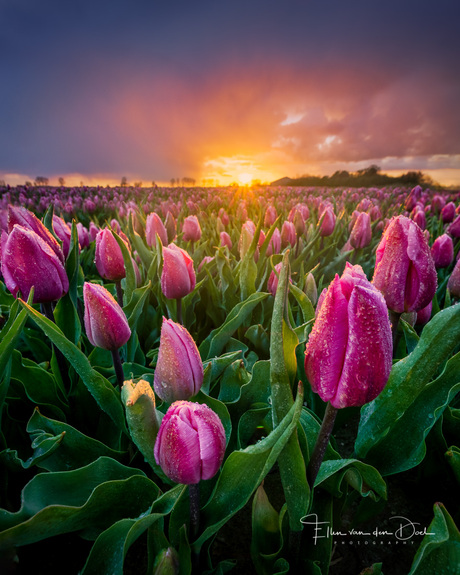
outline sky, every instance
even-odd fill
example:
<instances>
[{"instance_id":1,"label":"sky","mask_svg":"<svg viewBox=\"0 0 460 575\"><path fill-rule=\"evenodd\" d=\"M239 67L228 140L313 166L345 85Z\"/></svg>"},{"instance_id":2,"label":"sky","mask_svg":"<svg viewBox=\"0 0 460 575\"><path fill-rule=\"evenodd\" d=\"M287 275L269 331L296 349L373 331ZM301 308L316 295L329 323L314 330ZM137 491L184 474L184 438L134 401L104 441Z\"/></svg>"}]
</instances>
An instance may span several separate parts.
<instances>
[{"instance_id":1,"label":"sky","mask_svg":"<svg viewBox=\"0 0 460 575\"><path fill-rule=\"evenodd\" d=\"M61 176L70 185L103 183L116 184L125 176L129 182L162 183L185 177L214 184L247 183L252 180L271 181L284 176L322 175L341 170L354 171L375 164L391 175L420 169L445 185L460 185L460 2L456 0L207 0L77 0L0 0L0 178L13 185L47 176L54 185Z\"/></svg>"}]
</instances>

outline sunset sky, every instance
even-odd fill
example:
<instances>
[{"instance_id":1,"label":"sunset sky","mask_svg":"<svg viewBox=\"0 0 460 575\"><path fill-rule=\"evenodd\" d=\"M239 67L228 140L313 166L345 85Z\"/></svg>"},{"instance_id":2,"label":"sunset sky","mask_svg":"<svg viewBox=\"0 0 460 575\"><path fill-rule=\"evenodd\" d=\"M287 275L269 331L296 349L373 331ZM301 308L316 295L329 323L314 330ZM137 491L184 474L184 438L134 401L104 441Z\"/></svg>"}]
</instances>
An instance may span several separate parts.
<instances>
[{"instance_id":1,"label":"sunset sky","mask_svg":"<svg viewBox=\"0 0 460 575\"><path fill-rule=\"evenodd\" d=\"M460 2L456 0L357 0L97 0L0 0L0 178L13 185L43 175L54 185L61 175L68 184L119 183L123 175L130 181L169 182L171 178L191 177L201 184L203 179L246 183L253 179L271 181L284 176L329 174L339 169L353 171L376 163L389 174L421 169L442 184L460 184Z\"/></svg>"}]
</instances>

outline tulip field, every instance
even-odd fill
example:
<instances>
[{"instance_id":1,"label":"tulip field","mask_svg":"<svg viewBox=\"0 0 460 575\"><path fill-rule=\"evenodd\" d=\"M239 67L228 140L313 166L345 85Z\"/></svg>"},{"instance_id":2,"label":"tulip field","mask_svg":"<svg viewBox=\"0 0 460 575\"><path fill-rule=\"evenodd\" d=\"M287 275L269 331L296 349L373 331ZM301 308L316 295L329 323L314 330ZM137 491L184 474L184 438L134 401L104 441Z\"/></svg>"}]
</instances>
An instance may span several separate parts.
<instances>
[{"instance_id":1,"label":"tulip field","mask_svg":"<svg viewBox=\"0 0 460 575\"><path fill-rule=\"evenodd\" d=\"M207 574L407 575L460 574L460 191L413 188L297 188L293 187L161 188L18 187L0 187L1 272L0 290L0 574L130 575Z\"/></svg>"}]
</instances>

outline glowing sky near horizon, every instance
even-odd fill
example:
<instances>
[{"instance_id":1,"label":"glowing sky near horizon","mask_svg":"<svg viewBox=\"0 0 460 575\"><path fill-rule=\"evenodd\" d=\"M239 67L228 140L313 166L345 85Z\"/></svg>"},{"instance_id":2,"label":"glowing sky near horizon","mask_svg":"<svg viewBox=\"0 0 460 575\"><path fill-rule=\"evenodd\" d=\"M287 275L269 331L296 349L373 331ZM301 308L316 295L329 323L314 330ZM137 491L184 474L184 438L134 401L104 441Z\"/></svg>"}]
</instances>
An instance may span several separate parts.
<instances>
[{"instance_id":1,"label":"glowing sky near horizon","mask_svg":"<svg viewBox=\"0 0 460 575\"><path fill-rule=\"evenodd\" d=\"M421 169L443 183L460 183L460 37L457 28L460 17L460 3L449 0L389 0L384 2L325 0L237 0L227 1L85 0L68 4L55 0L0 0L0 178L14 184L38 176L63 177L70 183L116 183L124 175L130 180L166 182L181 177L246 183L252 178L267 182L287 175L331 173L339 169L356 170L375 163L392 173Z\"/></svg>"}]
</instances>

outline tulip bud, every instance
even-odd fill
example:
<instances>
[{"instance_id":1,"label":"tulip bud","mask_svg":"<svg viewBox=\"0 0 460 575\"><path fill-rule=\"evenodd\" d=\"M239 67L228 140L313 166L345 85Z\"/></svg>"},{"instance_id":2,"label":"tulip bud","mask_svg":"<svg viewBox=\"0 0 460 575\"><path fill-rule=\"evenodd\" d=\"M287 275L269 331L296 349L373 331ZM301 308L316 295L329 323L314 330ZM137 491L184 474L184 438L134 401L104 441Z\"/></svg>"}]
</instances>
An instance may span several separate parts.
<instances>
[{"instance_id":1,"label":"tulip bud","mask_svg":"<svg viewBox=\"0 0 460 575\"><path fill-rule=\"evenodd\" d=\"M180 569L179 556L177 552L172 546L168 548L164 549L156 556L153 568L153 575L179 575Z\"/></svg>"},{"instance_id":2,"label":"tulip bud","mask_svg":"<svg viewBox=\"0 0 460 575\"><path fill-rule=\"evenodd\" d=\"M297 237L304 235L306 228L305 221L303 217L300 212L296 209L293 218L292 223L294 224L295 230Z\"/></svg>"},{"instance_id":3,"label":"tulip bud","mask_svg":"<svg viewBox=\"0 0 460 575\"><path fill-rule=\"evenodd\" d=\"M289 245L295 246L296 242L296 230L294 224L288 221L284 221L282 226L281 233L281 246L283 249Z\"/></svg>"},{"instance_id":4,"label":"tulip bud","mask_svg":"<svg viewBox=\"0 0 460 575\"><path fill-rule=\"evenodd\" d=\"M155 460L161 467L168 478L177 483L188 484L196 484L203 480L212 478L217 472L223 460L226 444L225 432L221 421L216 413L206 405L182 401L177 401L171 405L163 418L155 444L154 451Z\"/></svg>"},{"instance_id":5,"label":"tulip bud","mask_svg":"<svg viewBox=\"0 0 460 575\"><path fill-rule=\"evenodd\" d=\"M201 237L202 233L200 225L198 220L196 216L192 215L185 218L182 229L183 235L183 240L186 241L197 242Z\"/></svg>"},{"instance_id":6,"label":"tulip bud","mask_svg":"<svg viewBox=\"0 0 460 575\"><path fill-rule=\"evenodd\" d=\"M254 494L252 509L252 539L251 548L254 553L261 554L269 554L273 552L273 549L278 549L280 541L280 534L279 515L270 502L262 485L261 484Z\"/></svg>"},{"instance_id":7,"label":"tulip bud","mask_svg":"<svg viewBox=\"0 0 460 575\"><path fill-rule=\"evenodd\" d=\"M448 267L452 263L454 256L454 248L452 238L446 234L443 234L436 239L431 248L431 252L434 262L436 269Z\"/></svg>"},{"instance_id":8,"label":"tulip bud","mask_svg":"<svg viewBox=\"0 0 460 575\"><path fill-rule=\"evenodd\" d=\"M451 223L453 220L455 216L455 204L452 202L450 202L444 206L441 211L441 217L443 221L443 223Z\"/></svg>"},{"instance_id":9,"label":"tulip bud","mask_svg":"<svg viewBox=\"0 0 460 575\"><path fill-rule=\"evenodd\" d=\"M99 229L93 221L91 221L89 225L89 235L91 239L91 241L95 241L97 235L99 231Z\"/></svg>"},{"instance_id":10,"label":"tulip bud","mask_svg":"<svg viewBox=\"0 0 460 575\"><path fill-rule=\"evenodd\" d=\"M153 246L156 247L157 243L157 234L160 239L163 246L168 245L168 236L167 231L163 223L158 215L154 212L147 215L146 224L145 235L147 244L151 247Z\"/></svg>"},{"instance_id":11,"label":"tulip bud","mask_svg":"<svg viewBox=\"0 0 460 575\"><path fill-rule=\"evenodd\" d=\"M276 209L273 205L269 205L266 210L264 220L264 225L266 228L270 228L276 220L277 218L277 214Z\"/></svg>"},{"instance_id":12,"label":"tulip bud","mask_svg":"<svg viewBox=\"0 0 460 575\"><path fill-rule=\"evenodd\" d=\"M227 246L230 251L232 248L232 241L228 233L224 231L223 230L220 234L220 238L221 246Z\"/></svg>"},{"instance_id":13,"label":"tulip bud","mask_svg":"<svg viewBox=\"0 0 460 575\"><path fill-rule=\"evenodd\" d=\"M84 225L79 222L77 224L78 241L79 241L80 248L85 249L83 248L89 247L90 241L89 234L87 228L83 226Z\"/></svg>"},{"instance_id":14,"label":"tulip bud","mask_svg":"<svg viewBox=\"0 0 460 575\"><path fill-rule=\"evenodd\" d=\"M381 293L370 283L359 265L352 266L347 262L345 270L341 277L337 275L330 285L322 303L305 351L305 370L314 392L319 394L323 401L330 402L333 407L340 408L351 406L360 406L374 399L383 389L388 379L392 363L392 341L391 328L384 299Z\"/></svg>"},{"instance_id":15,"label":"tulip bud","mask_svg":"<svg viewBox=\"0 0 460 575\"><path fill-rule=\"evenodd\" d=\"M445 204L445 200L442 196L436 195L435 195L432 200L431 204L432 210L435 213L439 213L444 208Z\"/></svg>"},{"instance_id":16,"label":"tulip bud","mask_svg":"<svg viewBox=\"0 0 460 575\"><path fill-rule=\"evenodd\" d=\"M188 399L196 395L202 386L204 373L201 359L196 344L187 330L179 324L163 318L158 358L154 376L154 390L163 401L170 403L174 401Z\"/></svg>"},{"instance_id":17,"label":"tulip bud","mask_svg":"<svg viewBox=\"0 0 460 575\"><path fill-rule=\"evenodd\" d=\"M62 250L65 258L67 258L69 251L70 247L71 235L71 229L65 221L61 218L55 215L53 217L53 226L54 232L58 238L62 241Z\"/></svg>"},{"instance_id":18,"label":"tulip bud","mask_svg":"<svg viewBox=\"0 0 460 575\"><path fill-rule=\"evenodd\" d=\"M176 223L173 215L169 210L166 215L165 222L165 226L167 233L167 239L168 241L163 245L166 245L172 242L173 242L176 237Z\"/></svg>"},{"instance_id":19,"label":"tulip bud","mask_svg":"<svg viewBox=\"0 0 460 575\"><path fill-rule=\"evenodd\" d=\"M460 298L460 259L458 259L452 272L450 276L447 284L447 288L449 291L452 297Z\"/></svg>"},{"instance_id":20,"label":"tulip bud","mask_svg":"<svg viewBox=\"0 0 460 575\"><path fill-rule=\"evenodd\" d=\"M313 306L317 303L318 299L317 286L313 274L309 271L305 280L304 292L310 300Z\"/></svg>"},{"instance_id":21,"label":"tulip bud","mask_svg":"<svg viewBox=\"0 0 460 575\"><path fill-rule=\"evenodd\" d=\"M126 272L122 252L120 247L112 232L107 227L102 230L100 230L96 237L95 263L100 276L111 281L119 281L126 276Z\"/></svg>"},{"instance_id":22,"label":"tulip bud","mask_svg":"<svg viewBox=\"0 0 460 575\"><path fill-rule=\"evenodd\" d=\"M360 212L357 217L350 235L350 243L353 248L356 249L364 248L370 244L372 237L372 232L370 218L369 214L365 212Z\"/></svg>"},{"instance_id":23,"label":"tulip bud","mask_svg":"<svg viewBox=\"0 0 460 575\"><path fill-rule=\"evenodd\" d=\"M192 292L196 284L196 278L192 260L187 252L174 244L168 246L163 248L163 267L161 279L161 289L166 298L171 299L178 299L183 297Z\"/></svg>"},{"instance_id":24,"label":"tulip bud","mask_svg":"<svg viewBox=\"0 0 460 575\"><path fill-rule=\"evenodd\" d=\"M325 237L330 236L334 231L336 219L333 209L329 206L327 206L324 211L320 215L320 222L322 217L322 222L320 225L320 236Z\"/></svg>"},{"instance_id":25,"label":"tulip bud","mask_svg":"<svg viewBox=\"0 0 460 575\"><path fill-rule=\"evenodd\" d=\"M274 297L276 296L277 286L278 288L279 274L280 273L282 266L282 262L281 262L276 265L275 266L275 271L272 271L269 277L267 284L267 289L272 295ZM275 274L277 273L278 275Z\"/></svg>"},{"instance_id":26,"label":"tulip bud","mask_svg":"<svg viewBox=\"0 0 460 575\"><path fill-rule=\"evenodd\" d=\"M458 215L455 219L449 226L447 229L447 231L451 236L455 238L459 238L460 236L460 215Z\"/></svg>"},{"instance_id":27,"label":"tulip bud","mask_svg":"<svg viewBox=\"0 0 460 575\"><path fill-rule=\"evenodd\" d=\"M62 251L61 247L55 238L38 218L30 211L23 207L14 207L10 205L8 208L8 232L11 233L15 224L17 224L33 231L43 240L48 244L58 257L63 264L65 263L64 255Z\"/></svg>"},{"instance_id":28,"label":"tulip bud","mask_svg":"<svg viewBox=\"0 0 460 575\"><path fill-rule=\"evenodd\" d=\"M269 257L274 254L278 254L281 250L281 237L280 230L276 227L271 238L268 245L266 252L266 256Z\"/></svg>"},{"instance_id":29,"label":"tulip bud","mask_svg":"<svg viewBox=\"0 0 460 575\"><path fill-rule=\"evenodd\" d=\"M425 230L426 226L426 219L425 212L420 210L415 213L415 214L413 218L413 221L419 226L421 230Z\"/></svg>"},{"instance_id":30,"label":"tulip bud","mask_svg":"<svg viewBox=\"0 0 460 575\"><path fill-rule=\"evenodd\" d=\"M83 287L84 305L85 303L84 321L86 333L89 340L93 346L102 348L107 350L114 351L121 347L129 340L131 333L126 317L122 309L108 290L101 285L85 282Z\"/></svg>"},{"instance_id":31,"label":"tulip bud","mask_svg":"<svg viewBox=\"0 0 460 575\"><path fill-rule=\"evenodd\" d=\"M422 309L417 312L416 322L416 325L425 325L430 321L432 310L432 301L430 301L430 302L426 307Z\"/></svg>"},{"instance_id":32,"label":"tulip bud","mask_svg":"<svg viewBox=\"0 0 460 575\"><path fill-rule=\"evenodd\" d=\"M24 299L28 299L31 288L34 287L33 303L43 303L57 300L66 294L69 288L69 283L63 263L46 241L44 240L32 230L16 224L9 235L2 231L1 242L1 270L6 286L13 295L18 298L18 291Z\"/></svg>"},{"instance_id":33,"label":"tulip bud","mask_svg":"<svg viewBox=\"0 0 460 575\"><path fill-rule=\"evenodd\" d=\"M376 253L376 262L373 280L373 284L383 293L389 309L397 313L402 313L406 311L417 311L425 307L433 298L436 290L437 282L437 274L428 244L423 232L414 222L403 216L398 216L392 219L381 240Z\"/></svg>"}]
</instances>

